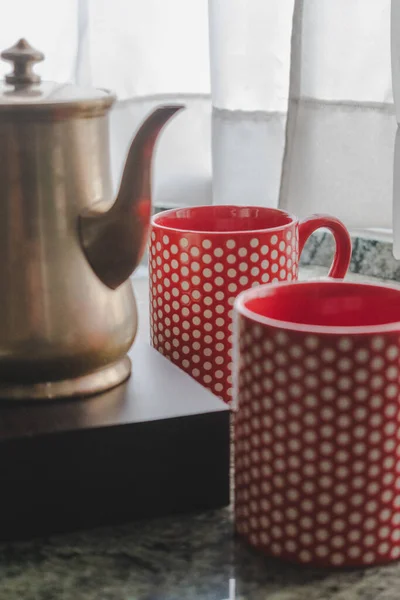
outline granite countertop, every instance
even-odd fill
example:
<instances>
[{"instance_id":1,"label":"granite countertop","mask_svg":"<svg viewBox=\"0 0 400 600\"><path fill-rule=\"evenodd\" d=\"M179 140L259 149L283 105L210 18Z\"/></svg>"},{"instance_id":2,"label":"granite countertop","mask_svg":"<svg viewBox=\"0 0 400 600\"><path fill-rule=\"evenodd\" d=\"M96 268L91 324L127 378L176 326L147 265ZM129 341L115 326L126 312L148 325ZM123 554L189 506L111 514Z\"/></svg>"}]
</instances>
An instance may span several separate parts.
<instances>
[{"instance_id":1,"label":"granite countertop","mask_svg":"<svg viewBox=\"0 0 400 600\"><path fill-rule=\"evenodd\" d=\"M0 549L0 596L1 600L159 600L372 600L398 600L400 586L400 563L393 563L385 567L348 571L331 571L294 566L264 557L251 550L233 536L232 516L229 508L200 514L145 521L112 528L106 528L17 544L1 544Z\"/></svg>"},{"instance_id":2,"label":"granite countertop","mask_svg":"<svg viewBox=\"0 0 400 600\"><path fill-rule=\"evenodd\" d=\"M265 557L255 552L234 536L231 508L204 513L151 520L110 528L105 528L25 542L0 544L0 600L235 600L397 600L400 595L400 561L383 567L345 571L332 571L295 566ZM137 279L135 285L140 307L146 309L146 281ZM325 267L303 268L301 278L316 277L326 274ZM365 276L351 274L348 278L367 280Z\"/></svg>"}]
</instances>

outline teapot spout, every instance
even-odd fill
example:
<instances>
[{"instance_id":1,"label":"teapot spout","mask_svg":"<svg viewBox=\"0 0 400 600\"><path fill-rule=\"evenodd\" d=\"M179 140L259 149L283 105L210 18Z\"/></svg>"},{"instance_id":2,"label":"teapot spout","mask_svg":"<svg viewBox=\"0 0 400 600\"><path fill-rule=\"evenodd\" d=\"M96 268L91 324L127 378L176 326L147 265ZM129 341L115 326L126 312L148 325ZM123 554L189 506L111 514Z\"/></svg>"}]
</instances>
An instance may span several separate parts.
<instances>
[{"instance_id":1,"label":"teapot spout","mask_svg":"<svg viewBox=\"0 0 400 600\"><path fill-rule=\"evenodd\" d=\"M94 209L79 217L79 233L82 247L92 268L99 278L111 289L115 289L130 276L140 261L146 245L151 213L151 166L154 147L159 134L169 119L184 107L180 105L158 107L143 123L131 144L126 161L117 198L110 209L104 213Z\"/></svg>"}]
</instances>

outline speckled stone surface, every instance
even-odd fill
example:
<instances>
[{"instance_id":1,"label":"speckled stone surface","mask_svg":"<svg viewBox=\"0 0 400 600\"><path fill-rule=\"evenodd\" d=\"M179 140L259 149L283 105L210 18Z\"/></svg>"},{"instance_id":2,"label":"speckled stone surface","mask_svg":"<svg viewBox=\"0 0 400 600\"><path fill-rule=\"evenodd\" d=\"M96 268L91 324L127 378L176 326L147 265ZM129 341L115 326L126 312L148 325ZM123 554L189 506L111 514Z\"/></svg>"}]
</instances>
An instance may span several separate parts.
<instances>
[{"instance_id":1,"label":"speckled stone surface","mask_svg":"<svg viewBox=\"0 0 400 600\"><path fill-rule=\"evenodd\" d=\"M106 528L20 543L0 544L0 600L400 600L400 562L381 567L348 571L332 571L295 566L265 557L255 552L234 536L232 514L230 508L206 513L139 522L112 528ZM147 305L147 281L137 279L134 283L142 317ZM326 266L302 268L301 279L326 275ZM366 281L365 275L349 274L348 279Z\"/></svg>"},{"instance_id":2,"label":"speckled stone surface","mask_svg":"<svg viewBox=\"0 0 400 600\"><path fill-rule=\"evenodd\" d=\"M348 571L328 571L288 565L255 553L234 537L231 511L227 509L203 514L130 524L125 526L79 533L21 544L9 544L0 546L0 600L179 600L377 600L398 600L400 592L400 563L393 563L385 567Z\"/></svg>"},{"instance_id":3,"label":"speckled stone surface","mask_svg":"<svg viewBox=\"0 0 400 600\"><path fill-rule=\"evenodd\" d=\"M400 262L393 257L391 243L376 240L357 237L352 239L353 249L350 267L350 271L354 273L372 277L378 277L390 280L400 281ZM303 266L316 265L328 268L331 263L334 250L334 242L331 234L324 232L317 232L309 238L301 255L301 263Z\"/></svg>"},{"instance_id":4,"label":"speckled stone surface","mask_svg":"<svg viewBox=\"0 0 400 600\"><path fill-rule=\"evenodd\" d=\"M349 271L345 278L346 281L380 283L385 283L389 285L396 286L400 285L400 279L397 280L386 277L381 271L380 275L373 276ZM327 276L329 266L321 266L317 265L307 266L302 265L300 269L299 276L299 280L326 278ZM400 593L399 595L399 600L400 600Z\"/></svg>"}]
</instances>

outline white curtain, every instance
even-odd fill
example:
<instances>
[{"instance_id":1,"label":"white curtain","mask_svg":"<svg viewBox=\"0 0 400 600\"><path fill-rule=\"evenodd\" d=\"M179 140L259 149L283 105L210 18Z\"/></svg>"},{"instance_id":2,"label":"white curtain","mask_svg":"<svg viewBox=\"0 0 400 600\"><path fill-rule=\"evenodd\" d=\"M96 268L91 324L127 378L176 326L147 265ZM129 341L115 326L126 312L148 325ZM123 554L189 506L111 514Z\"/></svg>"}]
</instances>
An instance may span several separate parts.
<instances>
[{"instance_id":1,"label":"white curtain","mask_svg":"<svg viewBox=\"0 0 400 600\"><path fill-rule=\"evenodd\" d=\"M168 125L160 140L154 164L153 197L156 205L167 206L179 204L203 204L211 202L211 115L207 0L33 0L0 0L2 19L0 26L0 49L8 48L22 36L46 55L45 61L35 66L35 70L45 79L76 82L84 86L96 86L112 89L118 95L118 102L111 114L111 145L114 182L118 185L128 144L143 118L156 106L165 102L184 102L188 109ZM0 77L11 68L0 60Z\"/></svg>"},{"instance_id":2,"label":"white curtain","mask_svg":"<svg viewBox=\"0 0 400 600\"><path fill-rule=\"evenodd\" d=\"M111 116L111 139L114 180L117 187L127 146L140 121L154 106L167 101L184 101L189 109L171 122L160 141L154 165L154 203L164 206L207 203L248 203L282 207L301 216L315 212L330 212L342 218L350 228L392 229L393 160L396 125L392 93L390 45L390 0L191 0L0 0L3 16L0 28L0 46L5 49L22 36L46 54L46 61L36 68L44 79L75 80L78 84L113 88L120 99ZM2 64L1 75L8 67Z\"/></svg>"},{"instance_id":3,"label":"white curtain","mask_svg":"<svg viewBox=\"0 0 400 600\"><path fill-rule=\"evenodd\" d=\"M290 210L295 210L296 198L300 198L302 214L323 210L338 215L351 228L391 228L393 160L394 141L396 125L394 114L391 79L390 40L390 0L304 0L296 3L294 18L294 37L292 47L292 73L290 91L290 102L281 204Z\"/></svg>"}]
</instances>

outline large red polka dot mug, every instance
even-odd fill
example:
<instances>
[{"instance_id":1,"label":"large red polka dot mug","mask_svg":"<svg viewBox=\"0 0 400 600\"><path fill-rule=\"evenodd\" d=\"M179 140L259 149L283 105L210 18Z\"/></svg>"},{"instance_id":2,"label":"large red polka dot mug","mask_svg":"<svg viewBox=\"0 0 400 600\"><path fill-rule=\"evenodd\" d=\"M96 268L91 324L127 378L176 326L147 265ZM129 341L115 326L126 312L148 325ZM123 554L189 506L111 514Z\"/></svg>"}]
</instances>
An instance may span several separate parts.
<instances>
[{"instance_id":1,"label":"large red polka dot mug","mask_svg":"<svg viewBox=\"0 0 400 600\"><path fill-rule=\"evenodd\" d=\"M351 246L349 235L343 224L335 218L324 216L313 216L301 221L283 211L269 208L228 206L203 206L170 210L158 214L152 218L150 241L150 294L151 340L154 347L212 391L227 401L231 401L232 389L231 360L232 352L232 310L235 297L243 290L267 282L298 279L299 256L308 237L318 228L325 227L331 230L336 240L336 250L330 273L332 277L343 278L350 262Z\"/></svg>"},{"instance_id":2,"label":"large red polka dot mug","mask_svg":"<svg viewBox=\"0 0 400 600\"><path fill-rule=\"evenodd\" d=\"M235 528L252 545L271 555L303 563L334 566L351 566L384 563L400 557L400 404L399 399L400 289L383 286L326 281L263 286L240 295L235 304L235 401L237 412L235 419Z\"/></svg>"}]
</instances>

